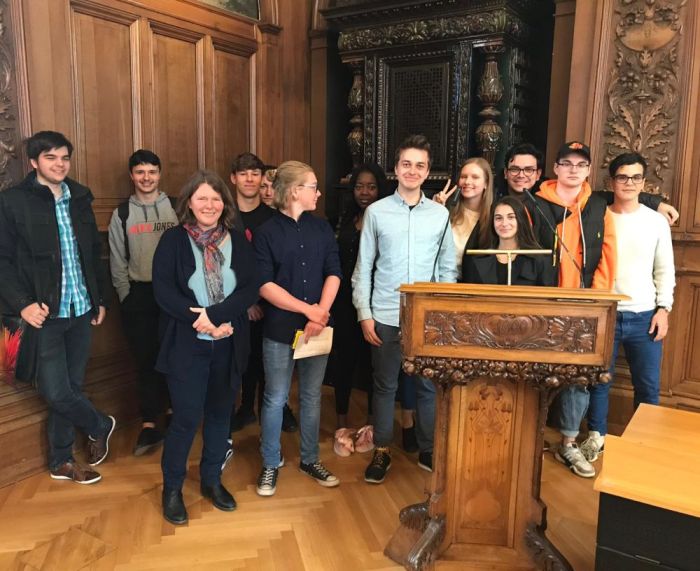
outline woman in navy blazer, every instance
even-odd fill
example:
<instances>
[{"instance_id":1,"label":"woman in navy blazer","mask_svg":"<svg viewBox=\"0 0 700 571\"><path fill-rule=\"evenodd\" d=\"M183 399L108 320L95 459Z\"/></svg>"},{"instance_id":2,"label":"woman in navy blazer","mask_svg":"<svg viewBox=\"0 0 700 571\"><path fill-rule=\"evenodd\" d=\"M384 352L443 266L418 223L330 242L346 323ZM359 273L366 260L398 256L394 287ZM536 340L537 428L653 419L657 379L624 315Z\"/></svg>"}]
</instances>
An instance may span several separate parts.
<instances>
[{"instance_id":1,"label":"woman in navy blazer","mask_svg":"<svg viewBox=\"0 0 700 571\"><path fill-rule=\"evenodd\" d=\"M507 196L497 201L492 208L490 221L491 243L490 249L541 249L534 236L527 212L521 201L515 197ZM546 286L557 286L557 277L548 255L534 255L520 254L513 257L511 271L511 285ZM507 281L507 255L467 255L465 250L462 266L462 282L466 283L506 285Z\"/></svg>"},{"instance_id":2,"label":"woman in navy blazer","mask_svg":"<svg viewBox=\"0 0 700 571\"><path fill-rule=\"evenodd\" d=\"M163 480L163 516L173 524L185 524L188 518L181 492L187 470L187 460L194 436L203 417L203 449L200 463L201 491L219 510L232 511L236 506L234 498L221 484L221 469L226 452L231 410L249 354L249 326L247 308L257 300L259 284L255 275L255 259L251 246L241 233L233 229L238 213L228 188L218 175L209 171L197 171L183 187L176 208L181 225L164 232L155 253L153 264L153 283L155 298L162 311L160 350L156 368L166 375L174 413L165 440L162 460Z\"/></svg>"}]
</instances>

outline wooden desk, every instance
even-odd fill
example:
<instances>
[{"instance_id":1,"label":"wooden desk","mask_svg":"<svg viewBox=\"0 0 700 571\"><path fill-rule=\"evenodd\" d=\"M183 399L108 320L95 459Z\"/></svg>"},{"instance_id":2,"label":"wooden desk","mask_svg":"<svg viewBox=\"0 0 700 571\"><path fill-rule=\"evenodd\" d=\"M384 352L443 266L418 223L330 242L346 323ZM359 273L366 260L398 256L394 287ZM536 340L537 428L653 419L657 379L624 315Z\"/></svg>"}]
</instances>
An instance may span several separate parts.
<instances>
[{"instance_id":1,"label":"wooden desk","mask_svg":"<svg viewBox=\"0 0 700 571\"><path fill-rule=\"evenodd\" d=\"M700 414L642 404L621 437L606 436L604 467L593 488L601 493L596 556L596 569L604 570L611 569L665 569L696 570L700 568L700 440Z\"/></svg>"}]
</instances>

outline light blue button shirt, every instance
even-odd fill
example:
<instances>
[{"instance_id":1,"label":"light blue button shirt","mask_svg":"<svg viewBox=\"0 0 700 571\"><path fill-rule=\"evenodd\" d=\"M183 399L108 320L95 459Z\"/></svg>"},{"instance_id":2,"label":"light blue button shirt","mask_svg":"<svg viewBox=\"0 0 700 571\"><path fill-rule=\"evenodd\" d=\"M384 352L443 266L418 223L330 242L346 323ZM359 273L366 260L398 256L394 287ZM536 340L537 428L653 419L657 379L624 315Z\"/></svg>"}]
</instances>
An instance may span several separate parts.
<instances>
[{"instance_id":1,"label":"light blue button shirt","mask_svg":"<svg viewBox=\"0 0 700 571\"><path fill-rule=\"evenodd\" d=\"M204 259L202 251L198 248L194 241L189 237L195 261L195 271L188 281L188 285L194 293L200 307L207 307L212 305L209 300L204 275ZM231 268L232 245L232 241L229 235L220 248L220 249L225 258L222 269L223 291L225 297L229 296L236 288L237 282L235 274ZM197 338L205 340L214 340L210 335L202 333L198 333Z\"/></svg>"},{"instance_id":2,"label":"light blue button shirt","mask_svg":"<svg viewBox=\"0 0 700 571\"><path fill-rule=\"evenodd\" d=\"M390 326L399 326L400 293L397 288L402 284L430 281L436 259L435 279L439 282L456 282L457 272L455 261L454 243L448 222L449 216L446 208L421 194L420 201L411 209L396 190L394 194L370 205L364 215L358 258L352 278L353 302L357 310L359 320L371 319ZM443 232L445 236L438 251Z\"/></svg>"}]
</instances>

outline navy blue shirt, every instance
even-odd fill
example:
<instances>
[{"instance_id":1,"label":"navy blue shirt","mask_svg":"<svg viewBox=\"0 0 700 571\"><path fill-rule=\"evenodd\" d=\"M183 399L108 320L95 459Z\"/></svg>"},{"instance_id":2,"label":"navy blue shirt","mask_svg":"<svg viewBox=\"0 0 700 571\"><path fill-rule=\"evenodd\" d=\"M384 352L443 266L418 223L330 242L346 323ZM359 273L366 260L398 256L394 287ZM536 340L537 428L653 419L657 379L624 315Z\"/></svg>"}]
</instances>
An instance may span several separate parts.
<instances>
[{"instance_id":1,"label":"navy blue shirt","mask_svg":"<svg viewBox=\"0 0 700 571\"><path fill-rule=\"evenodd\" d=\"M258 267L258 274L261 284L273 282L298 299L310 304L319 303L325 279L330 276L342 277L337 244L330 225L325 221L305 211L297 221L276 210L271 219L259 228L253 236L253 240ZM303 330L308 320L305 315L289 311L267 304L265 309L264 336L277 342L289 344L293 342L296 330Z\"/></svg>"}]
</instances>

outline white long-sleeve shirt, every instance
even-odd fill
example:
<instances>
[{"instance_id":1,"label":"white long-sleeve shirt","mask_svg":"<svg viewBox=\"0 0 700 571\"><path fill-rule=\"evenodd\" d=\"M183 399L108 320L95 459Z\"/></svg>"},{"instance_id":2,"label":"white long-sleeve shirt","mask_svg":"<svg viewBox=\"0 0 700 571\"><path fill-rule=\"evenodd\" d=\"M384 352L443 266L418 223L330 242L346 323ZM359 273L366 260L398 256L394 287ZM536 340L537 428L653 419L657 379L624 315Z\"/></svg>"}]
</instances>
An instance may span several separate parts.
<instances>
[{"instance_id":1,"label":"white long-sleeve shirt","mask_svg":"<svg viewBox=\"0 0 700 571\"><path fill-rule=\"evenodd\" d=\"M614 285L614 292L629 296L632 300L619 302L618 311L642 312L652 310L658 306L671 307L673 303L673 293L675 285L675 272L671 233L668 223L662 215L641 204L635 212L619 214L610 210L615 225L617 240L617 270Z\"/></svg>"}]
</instances>

